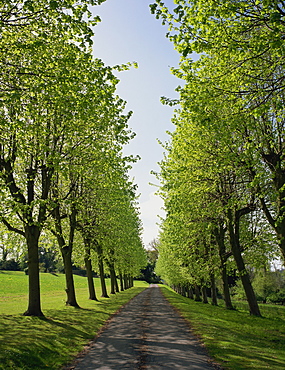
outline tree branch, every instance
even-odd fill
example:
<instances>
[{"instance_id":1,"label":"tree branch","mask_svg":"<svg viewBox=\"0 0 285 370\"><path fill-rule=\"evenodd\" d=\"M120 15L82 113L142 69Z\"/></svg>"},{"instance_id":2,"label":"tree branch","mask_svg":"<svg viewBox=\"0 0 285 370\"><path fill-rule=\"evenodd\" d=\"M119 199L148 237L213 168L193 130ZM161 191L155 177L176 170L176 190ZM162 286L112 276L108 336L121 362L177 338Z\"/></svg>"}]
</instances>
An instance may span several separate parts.
<instances>
[{"instance_id":1,"label":"tree branch","mask_svg":"<svg viewBox=\"0 0 285 370\"><path fill-rule=\"evenodd\" d=\"M4 217L1 217L1 219L2 223L6 226L9 231L12 231L17 233L25 237L25 233L21 230L12 226Z\"/></svg>"},{"instance_id":2,"label":"tree branch","mask_svg":"<svg viewBox=\"0 0 285 370\"><path fill-rule=\"evenodd\" d=\"M269 223L274 229L275 231L276 229L275 223L276 221L272 216L265 202L264 197L259 197L260 203L261 203L261 207L264 212L267 219Z\"/></svg>"}]
</instances>

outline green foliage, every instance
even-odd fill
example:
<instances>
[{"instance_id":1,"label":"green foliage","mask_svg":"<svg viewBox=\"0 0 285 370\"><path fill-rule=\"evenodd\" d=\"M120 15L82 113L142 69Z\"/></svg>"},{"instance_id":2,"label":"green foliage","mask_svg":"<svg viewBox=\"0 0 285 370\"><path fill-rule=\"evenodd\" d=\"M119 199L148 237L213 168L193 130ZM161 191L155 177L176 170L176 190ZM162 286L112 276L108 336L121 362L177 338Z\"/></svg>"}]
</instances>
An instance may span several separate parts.
<instances>
[{"instance_id":1,"label":"green foliage","mask_svg":"<svg viewBox=\"0 0 285 370\"><path fill-rule=\"evenodd\" d=\"M280 303L285 304L285 280L284 271L261 271L255 274L253 281L253 285L255 289L257 295L259 299L266 303L267 301L273 303Z\"/></svg>"},{"instance_id":2,"label":"green foliage","mask_svg":"<svg viewBox=\"0 0 285 370\"><path fill-rule=\"evenodd\" d=\"M178 88L180 109L176 110L173 122L176 126L169 143L165 144L166 154L161 164L160 180L162 184L160 192L165 204L166 216L161 225L160 252L157 268L158 273L171 284L200 284L204 281L209 281L211 275L219 276L220 269L226 266L228 270L238 268L240 276L245 277L247 273L246 265L259 269L280 253L285 256L284 171L284 138L285 130L284 107L284 20L283 3L278 1L232 1L176 0L174 10L167 9L164 3L158 0L151 6L151 12L169 25L168 36L181 56L179 67L172 70L173 74L184 81L184 86ZM217 243L217 229L224 228L223 244ZM172 105L176 102L164 99L164 103ZM194 62L190 53L196 53Z\"/></svg>"},{"instance_id":3,"label":"green foliage","mask_svg":"<svg viewBox=\"0 0 285 370\"><path fill-rule=\"evenodd\" d=\"M1 220L6 229L26 239L29 265L36 260L39 236L43 235L45 249L50 243L47 239L60 241L60 249L68 248L71 256L75 241L77 245L74 259L79 265L84 258L83 235L79 233L77 217L81 217L86 201L91 207L85 224L96 219L93 244L99 241L104 249L104 258L106 262L114 250L119 269L135 275L145 259L140 238L141 228L134 192L134 185L130 183L127 173L135 158L123 156L122 149L134 136L127 124L132 112L125 113L126 102L116 95L117 78L112 69L125 70L137 64L133 63L113 67L105 66L101 59L94 59L91 48L93 32L92 28L100 19L92 16L88 6L101 4L104 0L67 0L46 1L23 0L2 2L0 6L1 19L0 32L1 64L0 83L1 91L0 122L0 178ZM54 244L49 252L40 250L40 266L43 271L55 270ZM4 234L3 255L7 254L9 244L6 230ZM37 265L29 275L32 281L37 281ZM30 301L39 301L39 289L32 290L38 296ZM32 245L30 235L37 235ZM130 257L125 259L127 249ZM19 249L23 253L23 245Z\"/></svg>"},{"instance_id":4,"label":"green foliage","mask_svg":"<svg viewBox=\"0 0 285 370\"><path fill-rule=\"evenodd\" d=\"M0 270L19 271L20 270L20 266L18 262L13 259L9 259L11 260L0 261Z\"/></svg>"},{"instance_id":5,"label":"green foliage","mask_svg":"<svg viewBox=\"0 0 285 370\"><path fill-rule=\"evenodd\" d=\"M147 260L147 264L141 271L141 273L140 278L148 282L149 283L158 283L161 281L160 277L156 274L155 270L156 268L156 264L158 257L159 250L157 249L159 248L158 244L159 244L157 240L153 239L149 244L149 247L153 248L151 249L146 249L145 251Z\"/></svg>"},{"instance_id":6,"label":"green foliage","mask_svg":"<svg viewBox=\"0 0 285 370\"><path fill-rule=\"evenodd\" d=\"M39 250L39 257L40 271L43 272L55 272L57 269L58 257L57 252L51 249L47 249L43 247L40 247Z\"/></svg>"}]
</instances>

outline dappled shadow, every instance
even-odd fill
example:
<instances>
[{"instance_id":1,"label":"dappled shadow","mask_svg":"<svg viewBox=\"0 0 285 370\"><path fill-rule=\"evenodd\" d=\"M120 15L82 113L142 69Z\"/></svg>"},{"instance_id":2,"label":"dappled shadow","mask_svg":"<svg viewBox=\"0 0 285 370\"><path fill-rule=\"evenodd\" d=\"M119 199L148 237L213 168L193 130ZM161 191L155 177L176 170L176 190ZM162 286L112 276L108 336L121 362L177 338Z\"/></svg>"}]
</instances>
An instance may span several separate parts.
<instances>
[{"instance_id":1,"label":"dappled shadow","mask_svg":"<svg viewBox=\"0 0 285 370\"><path fill-rule=\"evenodd\" d=\"M208 358L205 351L196 338L192 336L186 323L173 309L168 303L161 299L160 292L152 296L151 308L145 312L146 339L145 342L148 352L147 361L148 365L148 369L208 369L212 368L207 363Z\"/></svg>"},{"instance_id":2,"label":"dappled shadow","mask_svg":"<svg viewBox=\"0 0 285 370\"><path fill-rule=\"evenodd\" d=\"M204 305L202 311L201 306L203 304L192 301L166 289L162 288L167 294L169 301L173 304L177 305L188 319L196 324L200 332L205 332L210 347L211 337L215 344L213 354L226 366L228 362L234 364L234 368L241 369L255 369L258 362L258 369L263 370L271 368L280 369L284 369L285 357L284 348L285 344L284 319L276 315L273 321L271 318L251 316L246 312L227 310L225 308L208 305ZM264 348L268 347L278 351L276 356L270 356L270 352L265 353ZM217 310L223 310L216 317ZM199 317L199 324L194 317ZM271 339L275 334L275 339Z\"/></svg>"},{"instance_id":3,"label":"dappled shadow","mask_svg":"<svg viewBox=\"0 0 285 370\"><path fill-rule=\"evenodd\" d=\"M87 356L80 360L75 368L76 370L111 369L194 369L213 369L207 362L208 358L206 354L195 338L191 336L186 324L172 308L161 294L158 288L149 288L136 297L109 323L108 327L101 335L94 344Z\"/></svg>"},{"instance_id":4,"label":"dappled shadow","mask_svg":"<svg viewBox=\"0 0 285 370\"><path fill-rule=\"evenodd\" d=\"M65 307L62 309L55 309L45 310L46 317L41 318L28 316L16 315L2 315L0 323L0 369L16 369L20 370L41 369L58 370L60 366L70 361L72 357L82 350L83 344L87 344L91 340L104 324L114 309L114 300L118 308L127 300L129 295L134 295L135 291L139 292L144 288L134 288L131 292L119 294L111 301L104 300L100 303L94 302L94 309L87 308L77 309L73 307ZM74 353L69 353L72 346Z\"/></svg>"}]
</instances>

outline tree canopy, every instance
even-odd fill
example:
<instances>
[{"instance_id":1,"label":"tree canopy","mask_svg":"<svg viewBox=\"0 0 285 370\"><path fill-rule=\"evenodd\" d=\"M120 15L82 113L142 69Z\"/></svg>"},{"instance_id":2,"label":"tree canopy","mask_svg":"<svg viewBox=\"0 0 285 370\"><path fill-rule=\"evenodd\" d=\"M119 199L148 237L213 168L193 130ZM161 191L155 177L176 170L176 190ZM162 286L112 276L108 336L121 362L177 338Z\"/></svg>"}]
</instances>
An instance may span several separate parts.
<instances>
[{"instance_id":1,"label":"tree canopy","mask_svg":"<svg viewBox=\"0 0 285 370\"><path fill-rule=\"evenodd\" d=\"M1 222L10 231L25 237L28 253L29 287L29 305L25 315L41 315L39 280L39 240L42 233L49 235L49 229L57 239L63 257L67 281L67 293L72 290L72 256L74 240L78 242L78 217L88 218L85 224L96 218L94 230L104 225L105 229L96 234L96 240L104 246L106 260L108 255L107 251L111 246L121 264L132 276L138 273L143 260L139 215L133 194L133 185L128 179L128 170L135 158L123 156L122 149L134 135L127 125L131 112L125 113L125 102L115 94L118 81L113 72L113 68L127 69L130 65L110 67L92 56L92 44L93 28L100 19L92 16L89 6L101 4L104 0L89 0L75 1L71 0L45 1L22 0L18 1L3 1L0 7L0 54L0 117L1 121L0 142L0 172ZM127 249L131 260L123 261L122 248ZM128 237L121 231L114 231L128 225ZM67 303L76 302L74 296L67 299ZM136 265L134 255L139 256L140 260ZM96 223L100 214L100 226Z\"/></svg>"},{"instance_id":2,"label":"tree canopy","mask_svg":"<svg viewBox=\"0 0 285 370\"><path fill-rule=\"evenodd\" d=\"M170 104L180 103L173 121L177 127L167 147L168 155L162 163L161 175L163 180L162 193L165 200L167 215L162 227L162 243L168 251L179 248L181 257L177 265L199 273L199 279L205 279L205 261L212 266L216 253L212 246L215 235L224 228L225 242L224 260L219 261L217 267L234 260L233 268L238 268L245 290L250 289L250 280L246 281L246 265L272 257L276 252L276 240L284 259L285 222L284 207L284 46L284 5L282 1L175 1L176 6L172 12L159 0L150 6L153 13L169 26L168 36L181 56L179 67L173 70L174 74L184 81L184 86L178 88L180 98L177 102L165 98L164 102ZM252 293L252 314L259 314ZM181 232L170 232L171 227ZM195 61L192 57L192 53L196 53ZM191 263L187 263L187 258L191 258ZM230 247L227 255L227 243Z\"/></svg>"}]
</instances>

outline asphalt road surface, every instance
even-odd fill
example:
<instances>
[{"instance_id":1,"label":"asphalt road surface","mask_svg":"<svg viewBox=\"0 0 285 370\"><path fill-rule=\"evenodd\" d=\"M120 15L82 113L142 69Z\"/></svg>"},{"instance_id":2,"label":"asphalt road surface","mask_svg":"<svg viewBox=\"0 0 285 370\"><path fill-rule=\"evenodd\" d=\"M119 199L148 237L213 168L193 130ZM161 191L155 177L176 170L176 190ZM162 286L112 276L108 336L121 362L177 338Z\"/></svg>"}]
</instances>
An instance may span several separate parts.
<instances>
[{"instance_id":1,"label":"asphalt road surface","mask_svg":"<svg viewBox=\"0 0 285 370\"><path fill-rule=\"evenodd\" d=\"M145 369L157 370L155 369L172 370L176 369L185 370L213 370L211 362L204 349L190 332L187 324L174 310L156 286L150 286L132 300L116 315L113 318L99 336L91 347L89 351L83 358L79 358L74 368L76 370L89 370L98 369L102 370L137 369L141 370Z\"/></svg>"}]
</instances>

